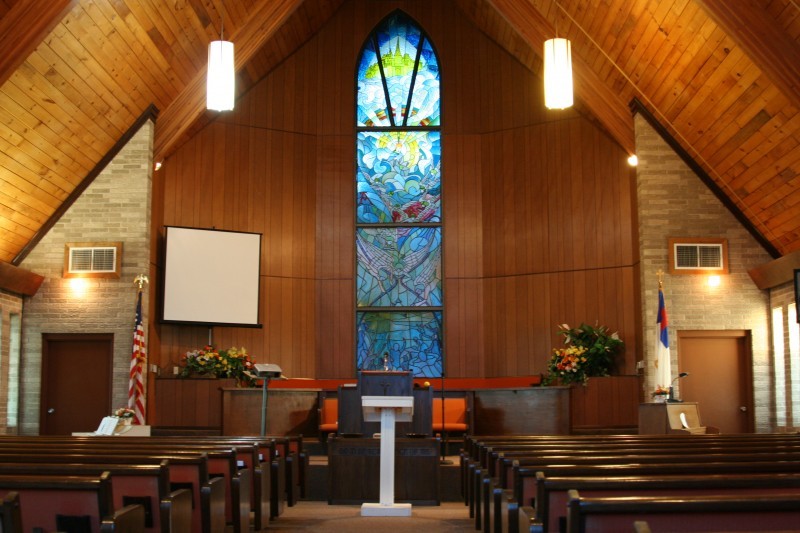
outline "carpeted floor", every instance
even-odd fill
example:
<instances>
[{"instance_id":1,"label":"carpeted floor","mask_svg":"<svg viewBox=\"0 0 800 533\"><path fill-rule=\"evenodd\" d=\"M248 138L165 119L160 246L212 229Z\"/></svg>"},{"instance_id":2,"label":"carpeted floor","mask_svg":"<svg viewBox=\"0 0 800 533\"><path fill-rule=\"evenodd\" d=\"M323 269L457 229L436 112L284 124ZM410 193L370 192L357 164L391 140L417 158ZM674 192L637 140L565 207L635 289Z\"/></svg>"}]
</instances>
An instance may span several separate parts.
<instances>
[{"instance_id":1,"label":"carpeted floor","mask_svg":"<svg viewBox=\"0 0 800 533\"><path fill-rule=\"evenodd\" d=\"M360 517L360 505L329 505L325 502L313 501L302 501L292 507L286 507L284 513L270 524L266 531L274 532L308 530L325 533L330 532L370 532L413 533L436 532L474 532L474 522L469 517L469 509L461 502L446 502L439 506L413 506L411 517Z\"/></svg>"}]
</instances>

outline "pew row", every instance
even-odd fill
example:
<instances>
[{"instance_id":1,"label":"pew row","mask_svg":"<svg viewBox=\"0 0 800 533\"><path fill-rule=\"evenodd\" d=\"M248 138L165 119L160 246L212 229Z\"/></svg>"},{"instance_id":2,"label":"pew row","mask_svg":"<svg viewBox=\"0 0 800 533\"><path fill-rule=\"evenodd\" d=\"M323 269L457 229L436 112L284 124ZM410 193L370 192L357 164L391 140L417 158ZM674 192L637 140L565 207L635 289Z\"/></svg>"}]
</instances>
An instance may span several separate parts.
<instances>
[{"instance_id":1,"label":"pew row","mask_svg":"<svg viewBox=\"0 0 800 533\"><path fill-rule=\"evenodd\" d=\"M141 533L144 529L144 508L140 505L131 505L120 508L114 508L109 472L98 476L84 476L0 475L0 497L4 498L11 493L16 493L19 504L19 515L22 531L63 531L70 528L69 524L94 533L120 532L125 533Z\"/></svg>"},{"instance_id":2,"label":"pew row","mask_svg":"<svg viewBox=\"0 0 800 533\"><path fill-rule=\"evenodd\" d=\"M632 530L635 521L646 521L652 530L691 532L724 531L794 531L800 523L800 496L795 494L755 495L746 497L721 495L716 496L646 497L619 497L597 498L582 497L578 490L570 490L569 495L567 526L567 533L613 533Z\"/></svg>"},{"instance_id":3,"label":"pew row","mask_svg":"<svg viewBox=\"0 0 800 533\"><path fill-rule=\"evenodd\" d=\"M566 527L569 490L578 490L583 497L661 496L684 497L727 495L745 497L757 495L779 494L800 496L800 473L788 474L756 474L685 476L671 475L657 476L601 477L547 477L541 471L537 477L537 493L535 510L527 531L563 531Z\"/></svg>"},{"instance_id":4,"label":"pew row","mask_svg":"<svg viewBox=\"0 0 800 533\"><path fill-rule=\"evenodd\" d=\"M80 476L101 475L106 471L110 476L114 508L121 508L134 503L142 506L145 514L144 532L149 533L191 532L192 503L192 494L187 488L170 492L168 464L166 460L157 465L82 464L46 463L0 463L0 476L23 476L30 475L43 476Z\"/></svg>"},{"instance_id":5,"label":"pew row","mask_svg":"<svg viewBox=\"0 0 800 533\"><path fill-rule=\"evenodd\" d=\"M0 464L28 463L33 464L65 464L94 465L99 464L158 465L165 461L168 465L171 490L188 489L192 494L192 517L191 521L193 533L225 533L226 528L225 511L225 487L223 478L210 478L208 472L208 457L204 454L163 455L158 456L90 453L60 453L55 450L50 454L34 453L16 453L5 451L0 448Z\"/></svg>"},{"instance_id":6,"label":"pew row","mask_svg":"<svg viewBox=\"0 0 800 533\"><path fill-rule=\"evenodd\" d=\"M120 439L105 437L36 437L25 440L0 439L0 452L21 449L47 454L74 451L79 453L92 452L133 455L178 454L188 454L205 453L208 458L208 474L210 478L220 477L224 480L225 520L232 525L235 533L244 532L250 530L250 508L254 509L258 530L266 525L261 511L269 506L269 467L263 467L259 459L259 449L255 443L244 443L227 442L219 444L205 443L196 444L184 439L166 442L155 439L131 437Z\"/></svg>"}]
</instances>

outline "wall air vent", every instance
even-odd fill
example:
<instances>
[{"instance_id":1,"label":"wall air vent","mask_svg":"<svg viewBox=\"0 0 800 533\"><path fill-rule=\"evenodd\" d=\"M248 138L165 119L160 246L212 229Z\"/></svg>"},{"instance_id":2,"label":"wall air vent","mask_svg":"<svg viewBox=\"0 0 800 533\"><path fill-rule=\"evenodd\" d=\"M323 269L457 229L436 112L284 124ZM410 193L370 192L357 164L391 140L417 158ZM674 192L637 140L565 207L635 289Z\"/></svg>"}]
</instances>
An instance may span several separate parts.
<instances>
[{"instance_id":1,"label":"wall air vent","mask_svg":"<svg viewBox=\"0 0 800 533\"><path fill-rule=\"evenodd\" d=\"M122 243L67 243L65 251L64 277L108 277L119 278L120 274Z\"/></svg>"},{"instance_id":2,"label":"wall air vent","mask_svg":"<svg viewBox=\"0 0 800 533\"><path fill-rule=\"evenodd\" d=\"M727 241L723 239L682 239L674 238L669 241L670 255L669 267L672 274L728 274L727 255Z\"/></svg>"}]
</instances>

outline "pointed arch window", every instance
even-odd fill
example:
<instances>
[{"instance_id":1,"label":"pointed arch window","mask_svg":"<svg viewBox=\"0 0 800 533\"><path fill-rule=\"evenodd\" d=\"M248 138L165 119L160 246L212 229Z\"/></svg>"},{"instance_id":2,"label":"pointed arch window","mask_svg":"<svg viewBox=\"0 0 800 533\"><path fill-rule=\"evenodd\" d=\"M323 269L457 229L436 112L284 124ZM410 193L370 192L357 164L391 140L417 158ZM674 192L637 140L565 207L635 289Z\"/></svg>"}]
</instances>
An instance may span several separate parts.
<instances>
[{"instance_id":1,"label":"pointed arch window","mask_svg":"<svg viewBox=\"0 0 800 533\"><path fill-rule=\"evenodd\" d=\"M443 367L442 326L443 321L441 171L440 92L439 62L432 43L421 27L403 12L397 11L385 18L367 38L359 56L356 78L356 159L356 365L357 369L382 369L387 354L392 368L411 371L417 377L441 377Z\"/></svg>"}]
</instances>

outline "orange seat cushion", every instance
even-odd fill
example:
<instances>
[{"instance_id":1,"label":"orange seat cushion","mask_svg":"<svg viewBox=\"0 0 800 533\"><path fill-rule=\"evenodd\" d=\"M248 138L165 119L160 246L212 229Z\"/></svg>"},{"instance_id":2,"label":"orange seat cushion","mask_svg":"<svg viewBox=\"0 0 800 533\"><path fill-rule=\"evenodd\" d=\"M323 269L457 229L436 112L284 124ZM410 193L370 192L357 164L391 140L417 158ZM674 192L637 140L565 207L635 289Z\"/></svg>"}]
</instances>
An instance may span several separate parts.
<instances>
[{"instance_id":1,"label":"orange seat cushion","mask_svg":"<svg viewBox=\"0 0 800 533\"><path fill-rule=\"evenodd\" d=\"M323 432L334 432L338 431L338 398L331 397L329 398L324 398L320 411L320 419L319 430Z\"/></svg>"},{"instance_id":2,"label":"orange seat cushion","mask_svg":"<svg viewBox=\"0 0 800 533\"><path fill-rule=\"evenodd\" d=\"M442 427L442 402L441 398L433 398L432 417L433 422L432 426L434 431L441 431L464 432L468 430L467 415L467 402L466 398L444 398L444 427Z\"/></svg>"}]
</instances>

